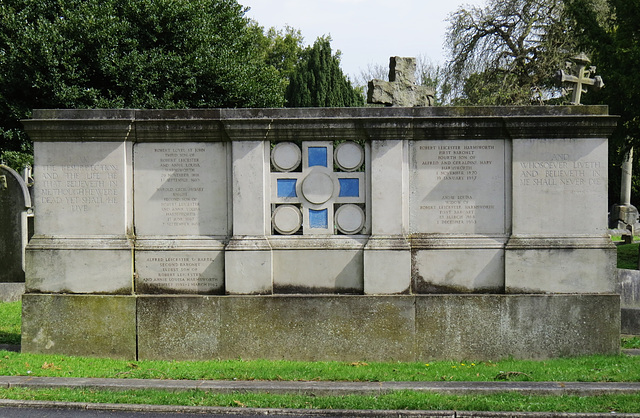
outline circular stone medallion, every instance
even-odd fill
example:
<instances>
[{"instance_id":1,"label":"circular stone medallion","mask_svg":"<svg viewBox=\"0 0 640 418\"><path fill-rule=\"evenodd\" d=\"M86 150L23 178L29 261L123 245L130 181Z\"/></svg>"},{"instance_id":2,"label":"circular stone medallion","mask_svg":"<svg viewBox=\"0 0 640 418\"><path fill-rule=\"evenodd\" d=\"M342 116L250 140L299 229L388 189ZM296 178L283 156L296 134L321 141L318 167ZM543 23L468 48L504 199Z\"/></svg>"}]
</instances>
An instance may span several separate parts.
<instances>
[{"instance_id":1,"label":"circular stone medallion","mask_svg":"<svg viewBox=\"0 0 640 418\"><path fill-rule=\"evenodd\" d=\"M358 232L363 228L365 219L363 210L359 206L352 204L346 204L339 207L336 211L335 216L335 220L338 230L345 234L354 234Z\"/></svg>"},{"instance_id":2,"label":"circular stone medallion","mask_svg":"<svg viewBox=\"0 0 640 418\"><path fill-rule=\"evenodd\" d=\"M328 201L333 196L334 190L334 182L331 176L323 172L313 171L305 177L302 183L302 188L301 190L303 195L306 200L313 204L320 205Z\"/></svg>"},{"instance_id":3,"label":"circular stone medallion","mask_svg":"<svg viewBox=\"0 0 640 418\"><path fill-rule=\"evenodd\" d=\"M355 171L361 166L364 161L364 152L361 146L353 142L350 141L339 144L336 148L334 154L335 163L343 170L348 171Z\"/></svg>"},{"instance_id":4,"label":"circular stone medallion","mask_svg":"<svg viewBox=\"0 0 640 418\"><path fill-rule=\"evenodd\" d=\"M302 221L302 215L300 211L296 206L290 205L279 205L274 211L272 217L272 225L277 232L288 235L293 234L300 228Z\"/></svg>"},{"instance_id":5,"label":"circular stone medallion","mask_svg":"<svg viewBox=\"0 0 640 418\"><path fill-rule=\"evenodd\" d=\"M271 153L271 160L274 167L279 171L286 172L294 170L298 167L301 161L301 152L299 147L295 144L291 142L282 142L275 145Z\"/></svg>"}]
</instances>

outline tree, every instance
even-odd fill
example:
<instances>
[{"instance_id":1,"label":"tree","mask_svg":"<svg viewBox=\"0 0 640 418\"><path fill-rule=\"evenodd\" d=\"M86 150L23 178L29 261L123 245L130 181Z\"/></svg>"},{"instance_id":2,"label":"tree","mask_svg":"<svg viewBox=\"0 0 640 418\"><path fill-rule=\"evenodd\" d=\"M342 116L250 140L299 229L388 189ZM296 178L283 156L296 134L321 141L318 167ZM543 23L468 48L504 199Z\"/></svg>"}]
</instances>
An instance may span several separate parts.
<instances>
[{"instance_id":1,"label":"tree","mask_svg":"<svg viewBox=\"0 0 640 418\"><path fill-rule=\"evenodd\" d=\"M364 106L364 99L362 94L352 87L351 83L343 73L340 67L339 54L332 54L329 37L319 37L311 47L307 47L301 54L301 58L295 67L285 94L286 106L291 107L341 107Z\"/></svg>"},{"instance_id":2,"label":"tree","mask_svg":"<svg viewBox=\"0 0 640 418\"><path fill-rule=\"evenodd\" d=\"M553 95L554 85L552 76L575 51L575 42L569 31L571 22L565 17L563 0L490 0L485 8L471 7L462 7L450 16L446 39L446 44L450 54L447 76L453 95L458 97L457 103L490 105L529 104L546 99Z\"/></svg>"},{"instance_id":3,"label":"tree","mask_svg":"<svg viewBox=\"0 0 640 418\"><path fill-rule=\"evenodd\" d=\"M610 139L610 177L612 181L609 188L611 203L618 202L620 166L625 155L631 147L635 148L635 160L632 204L639 208L640 184L640 168L638 154L640 147L640 81L636 76L635 71L640 60L640 2L624 0L567 0L568 14L576 20L576 33L580 42L579 47L590 55L607 86L599 92L585 96L585 103L608 104L611 114L620 115L618 127Z\"/></svg>"},{"instance_id":4,"label":"tree","mask_svg":"<svg viewBox=\"0 0 640 418\"><path fill-rule=\"evenodd\" d=\"M3 0L0 4L0 133L2 140L0 151L29 151L29 142L18 120L29 117L32 108L70 108L121 107L144 108L260 107L282 106L284 100L284 78L275 67L266 62L263 51L259 50L261 34L252 29L249 19L244 17L245 9L234 0L138 0L131 2L115 0Z\"/></svg>"}]
</instances>

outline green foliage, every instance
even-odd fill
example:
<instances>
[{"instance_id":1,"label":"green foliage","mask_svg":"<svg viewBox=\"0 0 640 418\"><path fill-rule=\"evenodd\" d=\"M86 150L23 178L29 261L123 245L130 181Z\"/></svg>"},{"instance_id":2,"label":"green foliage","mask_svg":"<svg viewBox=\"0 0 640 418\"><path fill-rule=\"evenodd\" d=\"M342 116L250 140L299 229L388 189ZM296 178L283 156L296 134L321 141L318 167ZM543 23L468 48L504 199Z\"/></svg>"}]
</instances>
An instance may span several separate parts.
<instances>
[{"instance_id":1,"label":"green foliage","mask_svg":"<svg viewBox=\"0 0 640 418\"><path fill-rule=\"evenodd\" d=\"M2 150L19 151L27 140L18 120L29 117L32 108L123 108L275 107L283 105L284 81L277 69L264 60L264 53L259 49L261 33L254 31L237 0L141 0L130 2L115 0L4 0L0 5L0 133L2 137Z\"/></svg>"},{"instance_id":2,"label":"green foliage","mask_svg":"<svg viewBox=\"0 0 640 418\"><path fill-rule=\"evenodd\" d=\"M621 115L617 129L610 139L610 167L609 176L612 181L609 188L611 204L618 202L620 187L620 167L627 151L632 147L636 148L633 170L635 174L633 183L632 202L636 206L640 205L640 165L637 151L640 147L640 81L634 72L640 60L640 2L625 0L571 0L566 2L569 14L576 20L576 32L579 36L580 48L588 53L605 83L605 88L598 92L590 93L585 96L585 103L594 104L608 104L611 114Z\"/></svg>"},{"instance_id":3,"label":"green foliage","mask_svg":"<svg viewBox=\"0 0 640 418\"><path fill-rule=\"evenodd\" d=\"M543 102L554 94L553 74L563 66L564 62L572 53L573 38L569 35L569 21L564 18L563 0L489 0L484 8L464 6L451 15L446 36L446 43L451 59L448 64L447 81L452 89L450 100L456 104L471 105L525 105Z\"/></svg>"},{"instance_id":4,"label":"green foliage","mask_svg":"<svg viewBox=\"0 0 640 418\"><path fill-rule=\"evenodd\" d=\"M362 94L352 87L350 82L340 68L339 54L332 54L329 37L319 37L312 46L307 48L302 53L301 57L290 78L290 82L286 92L286 106L291 107L343 107L364 106L364 99Z\"/></svg>"}]
</instances>

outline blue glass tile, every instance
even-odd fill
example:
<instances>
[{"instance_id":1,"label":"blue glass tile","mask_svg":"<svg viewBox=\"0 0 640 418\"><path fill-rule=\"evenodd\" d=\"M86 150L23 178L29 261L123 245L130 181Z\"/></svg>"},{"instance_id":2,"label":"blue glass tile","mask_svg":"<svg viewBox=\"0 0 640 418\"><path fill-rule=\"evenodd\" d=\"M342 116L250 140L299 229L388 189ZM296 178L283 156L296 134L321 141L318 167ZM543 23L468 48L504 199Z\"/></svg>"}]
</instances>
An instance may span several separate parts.
<instances>
[{"instance_id":1,"label":"blue glass tile","mask_svg":"<svg viewBox=\"0 0 640 418\"><path fill-rule=\"evenodd\" d=\"M359 178L339 178L340 190L339 197L359 197Z\"/></svg>"},{"instance_id":2,"label":"blue glass tile","mask_svg":"<svg viewBox=\"0 0 640 418\"><path fill-rule=\"evenodd\" d=\"M296 188L296 184L297 180L295 179L277 179L277 197L297 197Z\"/></svg>"},{"instance_id":3,"label":"blue glass tile","mask_svg":"<svg viewBox=\"0 0 640 418\"><path fill-rule=\"evenodd\" d=\"M328 209L318 210L309 209L309 224L310 228L315 228L328 229Z\"/></svg>"},{"instance_id":4,"label":"blue glass tile","mask_svg":"<svg viewBox=\"0 0 640 418\"><path fill-rule=\"evenodd\" d=\"M327 167L327 147L308 147L308 162L309 167L316 166L320 166Z\"/></svg>"}]
</instances>

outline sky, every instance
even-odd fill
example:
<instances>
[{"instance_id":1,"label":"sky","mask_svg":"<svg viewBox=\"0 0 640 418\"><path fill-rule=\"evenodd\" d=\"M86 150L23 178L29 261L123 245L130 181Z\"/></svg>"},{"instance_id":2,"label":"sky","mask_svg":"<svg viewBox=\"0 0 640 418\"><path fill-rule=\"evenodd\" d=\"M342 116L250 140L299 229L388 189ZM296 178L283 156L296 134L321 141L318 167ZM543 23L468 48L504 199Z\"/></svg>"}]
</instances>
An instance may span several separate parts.
<instances>
[{"instance_id":1,"label":"sky","mask_svg":"<svg viewBox=\"0 0 640 418\"><path fill-rule=\"evenodd\" d=\"M460 6L467 4L482 6L485 0L237 0L240 4L250 8L246 16L255 20L263 27L283 28L288 25L301 30L305 45L311 45L318 36L331 35L332 50L341 50L341 67L353 82L357 79L362 70L366 70L368 65L382 65L387 68L390 56L421 57L429 58L434 64L443 64L446 60L443 44L447 25L446 18Z\"/></svg>"}]
</instances>

